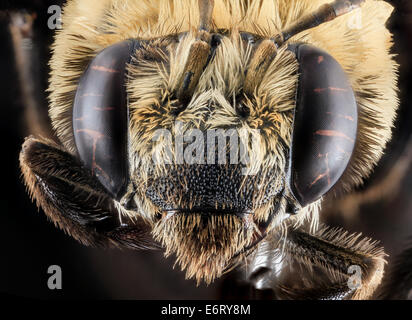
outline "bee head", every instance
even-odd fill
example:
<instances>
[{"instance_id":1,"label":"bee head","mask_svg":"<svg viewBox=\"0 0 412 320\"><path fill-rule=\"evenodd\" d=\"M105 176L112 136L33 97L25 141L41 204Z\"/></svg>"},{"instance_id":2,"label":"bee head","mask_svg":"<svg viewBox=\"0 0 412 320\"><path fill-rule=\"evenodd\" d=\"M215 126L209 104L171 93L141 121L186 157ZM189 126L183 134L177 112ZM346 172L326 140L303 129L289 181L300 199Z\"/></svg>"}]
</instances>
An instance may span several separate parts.
<instances>
[{"instance_id":1,"label":"bee head","mask_svg":"<svg viewBox=\"0 0 412 320\"><path fill-rule=\"evenodd\" d=\"M268 231L290 214L300 213L300 218L317 209L320 200L338 181L347 167L354 149L357 132L357 106L354 93L342 67L330 54L306 44L288 45L287 40L294 35L351 10L341 0L323 8L310 18L304 19L285 31L271 38L237 30L216 30L212 18L214 1L199 1L200 23L196 30L150 39L130 39L110 46L94 56L80 79L73 105L73 134L77 154L84 164L114 198L122 203L131 198L135 208L153 222L153 237L166 246L166 254L177 254L177 260L188 276L208 282L221 275L232 259L263 238Z\"/></svg>"}]
</instances>

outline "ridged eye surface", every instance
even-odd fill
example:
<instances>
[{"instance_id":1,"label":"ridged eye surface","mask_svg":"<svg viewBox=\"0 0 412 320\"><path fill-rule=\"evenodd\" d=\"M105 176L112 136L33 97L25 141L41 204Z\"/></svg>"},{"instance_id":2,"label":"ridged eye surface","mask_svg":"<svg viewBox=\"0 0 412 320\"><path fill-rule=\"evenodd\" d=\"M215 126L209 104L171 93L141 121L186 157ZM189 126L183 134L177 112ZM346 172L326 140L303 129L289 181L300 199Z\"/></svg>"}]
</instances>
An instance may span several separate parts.
<instances>
[{"instance_id":1,"label":"ridged eye surface","mask_svg":"<svg viewBox=\"0 0 412 320\"><path fill-rule=\"evenodd\" d=\"M117 198L121 196L128 184L128 150L127 146L128 114L125 81L126 66L133 52L138 47L138 42L130 41L125 41L106 48L94 58L80 79L73 107L73 126L75 142L79 156L85 167L91 170L92 175L97 178L113 197Z\"/></svg>"},{"instance_id":2,"label":"ridged eye surface","mask_svg":"<svg viewBox=\"0 0 412 320\"><path fill-rule=\"evenodd\" d=\"M344 71L337 61L327 53L315 47L304 44L289 47L290 50L295 52L299 63L299 81L295 114L291 156L291 167L289 184L293 195L303 207L317 200L332 188L343 174L350 160L356 141L358 117L357 105L354 93Z\"/></svg>"}]
</instances>

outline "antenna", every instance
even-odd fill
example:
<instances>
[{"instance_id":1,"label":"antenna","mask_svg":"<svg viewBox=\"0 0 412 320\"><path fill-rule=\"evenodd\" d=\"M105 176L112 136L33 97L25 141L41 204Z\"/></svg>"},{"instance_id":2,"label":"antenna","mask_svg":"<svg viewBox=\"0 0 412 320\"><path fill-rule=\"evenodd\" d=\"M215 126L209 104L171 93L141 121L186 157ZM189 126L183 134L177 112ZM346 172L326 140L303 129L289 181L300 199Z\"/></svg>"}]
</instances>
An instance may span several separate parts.
<instances>
[{"instance_id":1,"label":"antenna","mask_svg":"<svg viewBox=\"0 0 412 320\"><path fill-rule=\"evenodd\" d=\"M248 95L252 95L254 90L261 82L265 74L267 69L277 54L278 49L282 46L292 37L304 31L318 26L326 22L332 21L336 18L352 11L360 7L366 0L336 0L333 2L322 6L316 11L304 17L298 21L291 27L283 31L278 35L273 38L264 40L261 43L257 48L250 62L246 75L244 85L244 92Z\"/></svg>"},{"instance_id":2,"label":"antenna","mask_svg":"<svg viewBox=\"0 0 412 320\"><path fill-rule=\"evenodd\" d=\"M323 5L316 11L303 18L296 23L291 27L280 33L280 35L276 36L274 40L278 47L282 46L284 43L292 37L304 31L318 26L322 24L333 20L360 7L366 0L336 0L332 3Z\"/></svg>"},{"instance_id":3,"label":"antenna","mask_svg":"<svg viewBox=\"0 0 412 320\"><path fill-rule=\"evenodd\" d=\"M214 0L198 0L199 8L200 22L197 34L197 40L192 44L182 77L180 80L180 85L177 94L179 100L182 104L186 104L191 99L203 71L210 61L212 51L211 42L211 36L210 32L212 25L212 21L214 5Z\"/></svg>"},{"instance_id":4,"label":"antenna","mask_svg":"<svg viewBox=\"0 0 412 320\"><path fill-rule=\"evenodd\" d=\"M199 4L200 20L199 30L210 32L210 31L212 24L212 19L214 4L214 0L199 0Z\"/></svg>"}]
</instances>

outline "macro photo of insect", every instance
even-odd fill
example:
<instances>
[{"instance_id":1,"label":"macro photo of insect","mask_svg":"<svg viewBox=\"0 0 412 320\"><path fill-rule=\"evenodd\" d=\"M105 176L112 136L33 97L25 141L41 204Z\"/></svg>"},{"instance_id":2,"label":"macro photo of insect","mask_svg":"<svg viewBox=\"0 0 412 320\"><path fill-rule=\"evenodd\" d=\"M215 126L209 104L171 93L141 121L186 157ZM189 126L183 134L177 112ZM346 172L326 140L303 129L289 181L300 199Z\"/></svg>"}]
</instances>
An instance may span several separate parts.
<instances>
[{"instance_id":1,"label":"macro photo of insect","mask_svg":"<svg viewBox=\"0 0 412 320\"><path fill-rule=\"evenodd\" d=\"M1 242L2 255L0 292L33 298L158 299L318 300L412 300L412 111L408 103L411 98L412 5L411 1L351 0L37 0L33 1L7 1L0 6L1 80L3 175Z\"/></svg>"}]
</instances>

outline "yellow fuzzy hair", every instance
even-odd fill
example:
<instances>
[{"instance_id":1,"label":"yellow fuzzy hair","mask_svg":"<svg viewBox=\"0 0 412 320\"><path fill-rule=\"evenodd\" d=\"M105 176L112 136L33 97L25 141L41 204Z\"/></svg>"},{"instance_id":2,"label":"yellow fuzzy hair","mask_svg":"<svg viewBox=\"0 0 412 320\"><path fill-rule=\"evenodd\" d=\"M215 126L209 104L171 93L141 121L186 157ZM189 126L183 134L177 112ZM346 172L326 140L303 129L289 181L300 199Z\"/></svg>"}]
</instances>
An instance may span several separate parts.
<instances>
[{"instance_id":1,"label":"yellow fuzzy hair","mask_svg":"<svg viewBox=\"0 0 412 320\"><path fill-rule=\"evenodd\" d=\"M213 15L214 30L225 29L230 31L228 37L224 37L213 60L204 70L192 99L185 110L175 117L170 114L171 102L161 103L177 89L191 46L195 40L195 33L189 33L180 43L170 45L168 54L159 50L156 54L162 55L162 63L146 61L136 53L129 67L129 77L127 84L130 111L131 159L137 159L131 166L135 175L142 179L139 185L146 182L152 159L152 153L162 149L166 141L152 142L155 129L175 130L176 119L184 123L184 129L196 128L207 129L219 128L260 129L261 137L259 152L253 152L251 162L255 167L275 169L279 182L285 178L286 154L280 139L290 146L295 96L298 80L298 63L293 53L281 48L256 90L253 98L244 102L250 107L251 113L247 120L240 120L235 111L235 100L242 87L252 52L250 46L239 40L239 31L249 32L266 37L273 37L309 13L314 11L330 0L215 0ZM289 42L306 42L326 51L338 61L346 72L356 95L359 111L359 125L357 141L352 159L340 182L334 188L334 194L348 190L362 183L380 158L389 139L398 104L396 92L397 66L389 52L392 45L392 37L384 25L392 11L392 7L384 1L367 0L361 9L293 37ZM50 93L50 115L54 127L62 143L69 152L75 152L72 128L72 106L79 79L89 63L98 52L108 46L127 39L153 39L172 34L197 30L199 23L198 0L70 0L64 8L63 29L57 33L51 62ZM297 226L309 217L315 230L320 205L320 201L308 206L293 218ZM149 201L145 200L144 188L140 188L140 198L136 201L140 213L150 219L158 209ZM255 214L258 221L266 221L271 207L267 205L256 209ZM223 262L221 268L209 277L209 281L223 270ZM354 21L361 22L361 29L353 28ZM277 216L273 221L281 221L283 217Z\"/></svg>"},{"instance_id":2,"label":"yellow fuzzy hair","mask_svg":"<svg viewBox=\"0 0 412 320\"><path fill-rule=\"evenodd\" d=\"M195 29L198 25L199 16L197 0L176 1L148 0L71 0L64 9L63 22L64 28L58 32L53 48L54 53L51 62L50 95L50 114L54 128L65 147L71 152L75 150L73 142L71 122L73 101L79 78L90 60L102 49L121 40L132 38L142 38L146 39ZM359 110L359 131L355 153L346 172L335 190L347 190L360 183L370 172L381 156L384 148L391 135L391 129L398 104L396 92L397 66L389 52L393 39L384 24L394 9L384 1L367 0L361 10L361 29L349 28L349 24L360 14L358 10L292 38L291 41L305 41L329 52L344 68L356 93ZM263 1L243 0L216 0L213 16L213 21L216 28L245 31L268 36L273 36L290 25L304 15L316 9L329 0L267 0Z\"/></svg>"}]
</instances>

